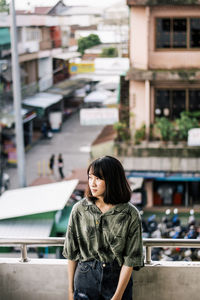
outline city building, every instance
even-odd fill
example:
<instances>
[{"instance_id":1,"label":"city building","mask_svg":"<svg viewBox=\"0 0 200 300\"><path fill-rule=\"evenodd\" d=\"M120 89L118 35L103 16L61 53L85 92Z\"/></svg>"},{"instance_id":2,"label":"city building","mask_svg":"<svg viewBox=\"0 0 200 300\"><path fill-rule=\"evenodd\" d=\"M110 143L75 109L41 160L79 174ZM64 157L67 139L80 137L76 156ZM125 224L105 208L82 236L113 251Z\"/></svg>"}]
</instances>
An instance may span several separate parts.
<instances>
[{"instance_id":1,"label":"city building","mask_svg":"<svg viewBox=\"0 0 200 300\"><path fill-rule=\"evenodd\" d=\"M200 23L199 1L182 0L178 1L163 1L127 0L130 11L130 68L126 77L129 82L129 106L131 115L130 120L130 127L133 135L144 126L146 130L146 141L133 147L126 154L121 154L124 165L131 177L143 177L145 181L144 185L148 195L147 206L151 207L156 205L167 206L192 206L200 204L200 168L199 147L190 147L185 143L177 142L175 137L174 143L156 142L150 142L152 128L158 118L164 117L172 122L181 117L181 112L186 111L191 113L200 111Z\"/></svg>"}]
</instances>

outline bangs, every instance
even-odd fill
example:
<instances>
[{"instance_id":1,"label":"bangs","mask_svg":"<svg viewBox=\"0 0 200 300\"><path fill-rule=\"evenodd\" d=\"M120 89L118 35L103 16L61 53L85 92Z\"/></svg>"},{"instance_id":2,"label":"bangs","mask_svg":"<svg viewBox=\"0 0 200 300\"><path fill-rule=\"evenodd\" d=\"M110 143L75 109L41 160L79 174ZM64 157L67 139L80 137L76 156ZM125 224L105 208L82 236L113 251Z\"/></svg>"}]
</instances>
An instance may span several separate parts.
<instances>
[{"instance_id":1,"label":"bangs","mask_svg":"<svg viewBox=\"0 0 200 300\"><path fill-rule=\"evenodd\" d=\"M89 167L88 168L87 173L89 176L89 172L93 175L103 180L104 180L103 172L99 162L95 161L96 162L91 163Z\"/></svg>"}]
</instances>

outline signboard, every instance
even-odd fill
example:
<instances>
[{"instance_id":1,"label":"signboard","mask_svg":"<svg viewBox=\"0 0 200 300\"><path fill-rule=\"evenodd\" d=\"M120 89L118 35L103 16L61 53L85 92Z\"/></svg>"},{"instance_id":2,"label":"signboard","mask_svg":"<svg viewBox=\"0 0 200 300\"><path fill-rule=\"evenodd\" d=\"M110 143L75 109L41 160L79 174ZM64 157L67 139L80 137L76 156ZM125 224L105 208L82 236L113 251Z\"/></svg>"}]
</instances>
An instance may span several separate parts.
<instances>
[{"instance_id":1,"label":"signboard","mask_svg":"<svg viewBox=\"0 0 200 300\"><path fill-rule=\"evenodd\" d=\"M194 129L190 129L188 132L188 146L200 146L200 128L192 128Z\"/></svg>"},{"instance_id":2,"label":"signboard","mask_svg":"<svg viewBox=\"0 0 200 300\"><path fill-rule=\"evenodd\" d=\"M90 62L92 63L70 63L69 66L69 73L72 74L86 73L90 73L95 71L95 67L94 62Z\"/></svg>"},{"instance_id":3,"label":"signboard","mask_svg":"<svg viewBox=\"0 0 200 300\"><path fill-rule=\"evenodd\" d=\"M91 108L87 109L81 109L80 112L80 124L83 125L110 125L115 123L118 122L119 118L118 113L118 109L116 108Z\"/></svg>"}]
</instances>

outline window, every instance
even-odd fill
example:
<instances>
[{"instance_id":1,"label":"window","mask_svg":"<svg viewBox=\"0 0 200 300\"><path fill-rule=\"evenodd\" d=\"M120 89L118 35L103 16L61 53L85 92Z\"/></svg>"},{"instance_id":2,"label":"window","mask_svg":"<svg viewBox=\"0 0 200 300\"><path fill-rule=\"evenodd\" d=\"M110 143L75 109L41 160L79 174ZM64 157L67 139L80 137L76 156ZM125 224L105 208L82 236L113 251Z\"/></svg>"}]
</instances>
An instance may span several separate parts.
<instances>
[{"instance_id":1,"label":"window","mask_svg":"<svg viewBox=\"0 0 200 300\"><path fill-rule=\"evenodd\" d=\"M163 116L168 117L169 117L170 109L170 91L168 90L156 90L156 105L155 112L156 116L163 117Z\"/></svg>"},{"instance_id":2,"label":"window","mask_svg":"<svg viewBox=\"0 0 200 300\"><path fill-rule=\"evenodd\" d=\"M18 42L22 42L22 27L18 27L17 30L17 36Z\"/></svg>"},{"instance_id":3,"label":"window","mask_svg":"<svg viewBox=\"0 0 200 300\"><path fill-rule=\"evenodd\" d=\"M188 111L192 112L196 111L200 111L200 90L194 89L156 89L155 94L155 117L166 117L172 120L173 120L180 117L180 113L183 111Z\"/></svg>"},{"instance_id":4,"label":"window","mask_svg":"<svg viewBox=\"0 0 200 300\"><path fill-rule=\"evenodd\" d=\"M27 37L27 41L37 41L41 40L40 35L40 30L38 28L30 27L28 29L27 27L26 33Z\"/></svg>"},{"instance_id":5,"label":"window","mask_svg":"<svg viewBox=\"0 0 200 300\"><path fill-rule=\"evenodd\" d=\"M181 48L185 49L196 48L200 48L200 18L156 18L156 49L176 49Z\"/></svg>"},{"instance_id":6,"label":"window","mask_svg":"<svg viewBox=\"0 0 200 300\"><path fill-rule=\"evenodd\" d=\"M200 90L189 90L189 111L193 112L199 110L200 112Z\"/></svg>"},{"instance_id":7,"label":"window","mask_svg":"<svg viewBox=\"0 0 200 300\"><path fill-rule=\"evenodd\" d=\"M171 92L172 105L171 108L171 118L174 119L181 116L180 115L181 112L186 110L186 91L184 90L174 90L172 91Z\"/></svg>"},{"instance_id":8,"label":"window","mask_svg":"<svg viewBox=\"0 0 200 300\"><path fill-rule=\"evenodd\" d=\"M190 19L190 47L193 48L200 48L200 18L194 18Z\"/></svg>"}]
</instances>

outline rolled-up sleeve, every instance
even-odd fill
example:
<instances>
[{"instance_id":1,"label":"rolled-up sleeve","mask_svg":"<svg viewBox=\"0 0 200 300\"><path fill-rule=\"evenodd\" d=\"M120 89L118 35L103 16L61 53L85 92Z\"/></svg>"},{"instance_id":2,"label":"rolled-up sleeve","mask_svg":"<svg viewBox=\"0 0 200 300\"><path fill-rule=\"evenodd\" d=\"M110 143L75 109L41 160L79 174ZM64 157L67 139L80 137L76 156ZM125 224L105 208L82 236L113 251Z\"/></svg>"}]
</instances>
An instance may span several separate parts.
<instances>
[{"instance_id":1,"label":"rolled-up sleeve","mask_svg":"<svg viewBox=\"0 0 200 300\"><path fill-rule=\"evenodd\" d=\"M123 265L127 266L132 267L136 270L138 270L142 267L144 266L143 248L142 237L142 229L141 220L139 216L137 216L137 218L130 224L129 229L127 236L127 241L125 246L124 257L123 255L124 261Z\"/></svg>"},{"instance_id":2,"label":"rolled-up sleeve","mask_svg":"<svg viewBox=\"0 0 200 300\"><path fill-rule=\"evenodd\" d=\"M65 239L62 255L68 259L73 260L75 261L79 259L79 250L75 223L74 216L76 212L73 210L72 210L69 221Z\"/></svg>"}]
</instances>

